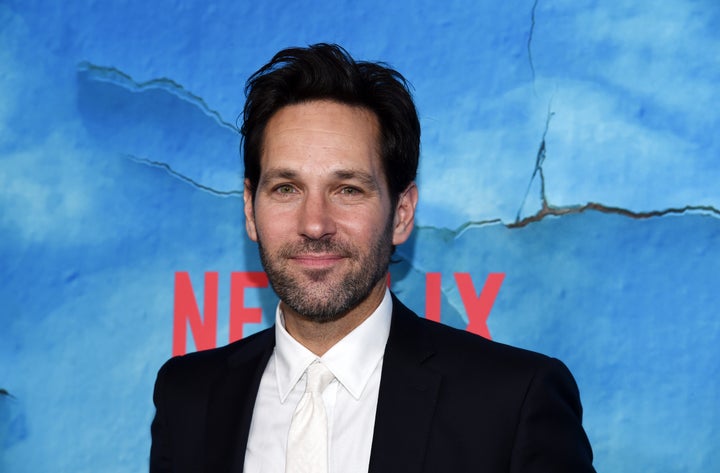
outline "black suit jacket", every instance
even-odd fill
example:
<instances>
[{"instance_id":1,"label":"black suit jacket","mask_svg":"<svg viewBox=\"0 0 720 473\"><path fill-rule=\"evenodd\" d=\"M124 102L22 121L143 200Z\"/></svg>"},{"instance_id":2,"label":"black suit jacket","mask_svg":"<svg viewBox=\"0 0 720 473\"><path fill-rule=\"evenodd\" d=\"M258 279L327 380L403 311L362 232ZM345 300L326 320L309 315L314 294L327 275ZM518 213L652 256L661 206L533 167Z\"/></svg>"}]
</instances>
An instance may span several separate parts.
<instances>
[{"instance_id":1,"label":"black suit jacket","mask_svg":"<svg viewBox=\"0 0 720 473\"><path fill-rule=\"evenodd\" d=\"M417 317L393 296L392 324L384 357L369 469L369 473L580 473L593 472L591 448L581 424L582 411L577 387L569 371L559 360L493 342L472 334ZM207 473L242 472L245 452L254 405L261 377L275 345L274 329L270 328L227 346L171 359L159 370L154 396L156 415L152 424L151 473Z\"/></svg>"}]
</instances>

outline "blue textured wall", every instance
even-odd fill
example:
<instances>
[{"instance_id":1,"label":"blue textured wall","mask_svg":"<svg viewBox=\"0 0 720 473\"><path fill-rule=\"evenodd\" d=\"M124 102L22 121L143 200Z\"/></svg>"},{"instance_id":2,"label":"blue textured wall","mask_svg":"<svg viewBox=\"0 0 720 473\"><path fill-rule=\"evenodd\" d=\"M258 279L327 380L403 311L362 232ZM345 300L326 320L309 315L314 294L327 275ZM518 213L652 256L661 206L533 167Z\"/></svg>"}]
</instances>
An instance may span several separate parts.
<instances>
[{"instance_id":1,"label":"blue textured wall","mask_svg":"<svg viewBox=\"0 0 720 473\"><path fill-rule=\"evenodd\" d=\"M412 241L398 249L399 262L392 270L394 290L417 311L424 312L426 273L442 273L442 322L464 328L469 320L452 274L469 272L478 292L489 272L506 274L487 324L494 339L561 357L576 375L585 407L585 425L595 450L597 471L622 472L720 471L720 320L717 316L720 263L720 110L720 4L712 0L614 1L293 2L118 2L0 1L0 387L10 395L0 394L0 472L122 472L147 470L154 373L172 351L175 273L188 271L200 300L204 273L217 270L220 280L218 343L227 342L230 273L261 270L254 248L244 237L236 118L242 109L244 80L279 48L322 41L342 43L356 58L386 60L412 81L423 125L419 226ZM263 322L245 327L248 334L270 324L274 300L268 289L247 289L246 307L262 306Z\"/></svg>"}]
</instances>

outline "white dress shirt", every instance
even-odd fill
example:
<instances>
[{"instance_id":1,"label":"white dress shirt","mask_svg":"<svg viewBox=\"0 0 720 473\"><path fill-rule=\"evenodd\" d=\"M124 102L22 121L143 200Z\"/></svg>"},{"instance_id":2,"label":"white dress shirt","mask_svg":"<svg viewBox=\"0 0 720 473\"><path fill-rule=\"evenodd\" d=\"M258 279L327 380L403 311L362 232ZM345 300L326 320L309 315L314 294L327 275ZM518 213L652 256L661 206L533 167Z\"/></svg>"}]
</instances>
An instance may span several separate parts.
<instances>
[{"instance_id":1,"label":"white dress shirt","mask_svg":"<svg viewBox=\"0 0 720 473\"><path fill-rule=\"evenodd\" d=\"M393 301L387 289L383 300L373 314L319 358L335 377L323 394L329 427L329 473L367 473L368 469L384 352L389 333ZM243 471L250 473L284 473L287 438L293 413L305 389L305 370L318 357L293 338L285 329L283 316L278 305L275 325L276 345L263 374L253 412Z\"/></svg>"}]
</instances>

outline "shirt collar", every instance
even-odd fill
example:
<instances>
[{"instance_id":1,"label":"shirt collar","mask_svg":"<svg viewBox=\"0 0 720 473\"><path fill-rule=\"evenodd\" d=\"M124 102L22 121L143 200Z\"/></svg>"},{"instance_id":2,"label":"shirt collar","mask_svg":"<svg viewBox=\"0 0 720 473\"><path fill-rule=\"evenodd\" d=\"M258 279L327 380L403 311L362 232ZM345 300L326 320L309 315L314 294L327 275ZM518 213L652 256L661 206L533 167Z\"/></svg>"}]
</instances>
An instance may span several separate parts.
<instances>
[{"instance_id":1,"label":"shirt collar","mask_svg":"<svg viewBox=\"0 0 720 473\"><path fill-rule=\"evenodd\" d=\"M383 356L390 329L392 309L392 299L387 288L384 297L380 304L372 314L356 328L327 351L323 356L319 358L355 399L359 399L373 372ZM303 375L307 367L318 357L292 337L285 328L283 315L278 303L275 327L276 338L275 357L276 378L281 402L285 402L286 398Z\"/></svg>"}]
</instances>

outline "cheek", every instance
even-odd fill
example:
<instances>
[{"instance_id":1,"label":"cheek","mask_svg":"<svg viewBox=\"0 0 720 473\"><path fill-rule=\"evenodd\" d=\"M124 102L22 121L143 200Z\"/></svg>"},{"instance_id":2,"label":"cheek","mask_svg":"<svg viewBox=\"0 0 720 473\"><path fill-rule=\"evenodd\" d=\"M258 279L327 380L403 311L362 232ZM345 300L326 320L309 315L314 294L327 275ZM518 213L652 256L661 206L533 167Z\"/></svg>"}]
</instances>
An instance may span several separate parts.
<instances>
[{"instance_id":1,"label":"cheek","mask_svg":"<svg viewBox=\"0 0 720 473\"><path fill-rule=\"evenodd\" d=\"M294 229L294 218L292 214L286 211L284 212L279 209L262 208L262 206L257 206L255 210L255 228L258 239L262 240L263 246L267 247L271 246L278 241L290 239L295 234Z\"/></svg>"},{"instance_id":2,"label":"cheek","mask_svg":"<svg viewBox=\"0 0 720 473\"><path fill-rule=\"evenodd\" d=\"M376 240L378 236L387 231L389 217L386 212L376 209L374 210L366 210L353 212L345 219L341 222L338 222L338 226L344 230L343 232L355 242L367 241L367 242Z\"/></svg>"}]
</instances>

